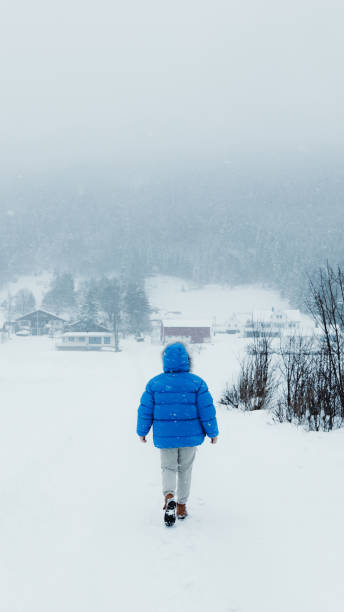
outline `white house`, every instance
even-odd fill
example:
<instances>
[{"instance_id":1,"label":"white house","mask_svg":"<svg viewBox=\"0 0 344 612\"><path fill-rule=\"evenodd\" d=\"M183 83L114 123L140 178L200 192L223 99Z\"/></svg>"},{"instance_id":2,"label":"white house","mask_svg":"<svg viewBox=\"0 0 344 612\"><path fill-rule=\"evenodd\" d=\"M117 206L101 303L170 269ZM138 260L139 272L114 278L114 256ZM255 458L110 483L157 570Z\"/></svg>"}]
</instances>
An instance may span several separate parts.
<instances>
[{"instance_id":1,"label":"white house","mask_svg":"<svg viewBox=\"0 0 344 612\"><path fill-rule=\"evenodd\" d=\"M281 335L294 335L301 327L301 315L299 309L277 310L271 310L253 311L248 317L244 326L244 336L251 337L261 330L261 333L271 337L277 337Z\"/></svg>"},{"instance_id":2,"label":"white house","mask_svg":"<svg viewBox=\"0 0 344 612\"><path fill-rule=\"evenodd\" d=\"M215 322L214 327L214 332L221 334L230 334L232 335L241 333L242 328L242 324L238 314L234 313L226 321L221 323Z\"/></svg>"},{"instance_id":3,"label":"white house","mask_svg":"<svg viewBox=\"0 0 344 612\"><path fill-rule=\"evenodd\" d=\"M56 347L57 350L100 350L106 348L114 348L114 337L112 333L108 332L65 332L57 342Z\"/></svg>"}]
</instances>

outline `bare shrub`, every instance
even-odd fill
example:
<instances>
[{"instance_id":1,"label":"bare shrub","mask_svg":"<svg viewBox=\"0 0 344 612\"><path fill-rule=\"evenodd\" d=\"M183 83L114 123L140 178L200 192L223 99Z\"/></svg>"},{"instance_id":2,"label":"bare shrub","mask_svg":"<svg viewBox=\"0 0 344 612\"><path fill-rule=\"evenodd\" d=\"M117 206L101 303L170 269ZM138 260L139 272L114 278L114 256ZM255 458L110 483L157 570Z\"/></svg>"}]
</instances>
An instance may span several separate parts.
<instances>
[{"instance_id":1,"label":"bare shrub","mask_svg":"<svg viewBox=\"0 0 344 612\"><path fill-rule=\"evenodd\" d=\"M227 386L221 399L222 404L245 410L253 410L265 408L273 404L275 418L281 422L288 421L302 426L314 431L329 431L344 424L344 273L339 266L336 270L327 265L326 269L321 269L316 280L310 281L308 307L321 334L309 340L299 335L280 342L279 350L272 350L271 339L264 332L262 327L253 330L253 343L248 347L246 355L241 364L238 380L234 385Z\"/></svg>"},{"instance_id":2,"label":"bare shrub","mask_svg":"<svg viewBox=\"0 0 344 612\"><path fill-rule=\"evenodd\" d=\"M320 269L317 280L310 282L310 296L308 302L308 307L315 321L322 331L323 345L322 350L327 354L328 368L327 377L335 391L340 405L340 414L342 419L344 419L344 273L339 266L335 271L328 263L326 269Z\"/></svg>"},{"instance_id":3,"label":"bare shrub","mask_svg":"<svg viewBox=\"0 0 344 612\"><path fill-rule=\"evenodd\" d=\"M328 431L341 425L340 407L332 378L331 366L327 350L325 350L321 343L317 343L298 338L296 342L291 341L288 347L281 347L282 392L275 409L274 414L277 420L297 423L304 426L308 429L317 431L321 430Z\"/></svg>"},{"instance_id":4,"label":"bare shrub","mask_svg":"<svg viewBox=\"0 0 344 612\"><path fill-rule=\"evenodd\" d=\"M318 282L310 282L310 290L309 307L315 321L320 327L321 332L318 337L308 340L301 337L293 338L281 346L280 351L281 356L282 392L275 409L275 417L280 421L296 422L305 426L310 430L320 430L329 431L342 425L344 412L344 401L343 368L344 348L343 337L344 321L342 303L344 296L344 277L339 267L336 273L328 265L326 270L320 270Z\"/></svg>"},{"instance_id":5,"label":"bare shrub","mask_svg":"<svg viewBox=\"0 0 344 612\"><path fill-rule=\"evenodd\" d=\"M238 387L234 384L231 386L227 384L224 391L222 396L220 399L220 404L225 405L228 407L237 408L235 409L239 408L240 404L240 396Z\"/></svg>"},{"instance_id":6,"label":"bare shrub","mask_svg":"<svg viewBox=\"0 0 344 612\"><path fill-rule=\"evenodd\" d=\"M301 337L291 337L285 342L281 342L280 349L280 367L282 382L282 392L277 405L277 415L279 420L285 420L290 422L294 420L301 424L304 419L306 410L305 402L310 386L310 378L312 370L312 359L313 343L305 340Z\"/></svg>"},{"instance_id":7,"label":"bare shrub","mask_svg":"<svg viewBox=\"0 0 344 612\"><path fill-rule=\"evenodd\" d=\"M258 326L253 336L253 342L247 348L247 353L240 366L240 371L237 383L232 385L227 385L222 397L219 402L224 405L249 411L262 409L268 407L272 397L276 384L274 377L275 367L273 363L273 354L271 348L271 340Z\"/></svg>"}]
</instances>

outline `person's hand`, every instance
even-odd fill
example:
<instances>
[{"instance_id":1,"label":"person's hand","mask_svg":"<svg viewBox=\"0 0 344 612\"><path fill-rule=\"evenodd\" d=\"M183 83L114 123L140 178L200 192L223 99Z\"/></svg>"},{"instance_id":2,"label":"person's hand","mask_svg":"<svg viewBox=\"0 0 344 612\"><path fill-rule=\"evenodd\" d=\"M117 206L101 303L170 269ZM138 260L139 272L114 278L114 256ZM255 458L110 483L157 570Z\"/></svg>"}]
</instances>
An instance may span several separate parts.
<instances>
[{"instance_id":1,"label":"person's hand","mask_svg":"<svg viewBox=\"0 0 344 612\"><path fill-rule=\"evenodd\" d=\"M146 443L147 441L146 436L139 436L141 442Z\"/></svg>"},{"instance_id":2,"label":"person's hand","mask_svg":"<svg viewBox=\"0 0 344 612\"><path fill-rule=\"evenodd\" d=\"M211 444L216 444L218 440L218 436L217 436L213 438L211 438Z\"/></svg>"}]
</instances>

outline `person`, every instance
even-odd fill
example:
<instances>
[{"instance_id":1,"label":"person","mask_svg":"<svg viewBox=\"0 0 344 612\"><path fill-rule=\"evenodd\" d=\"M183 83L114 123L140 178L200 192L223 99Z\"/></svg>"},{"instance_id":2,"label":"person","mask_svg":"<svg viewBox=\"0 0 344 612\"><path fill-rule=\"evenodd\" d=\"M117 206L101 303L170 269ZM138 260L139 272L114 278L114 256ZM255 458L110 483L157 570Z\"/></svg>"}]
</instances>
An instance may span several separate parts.
<instances>
[{"instance_id":1,"label":"person","mask_svg":"<svg viewBox=\"0 0 344 612\"><path fill-rule=\"evenodd\" d=\"M165 526L172 526L177 518L184 519L187 515L186 505L190 490L192 469L197 447L203 443L206 435L210 438L212 445L217 442L219 435L214 404L205 381L190 371L191 361L185 346L178 341L166 347L163 353L163 372L150 380L142 396L138 410L137 433L143 443L147 442L146 437L153 424L153 440L155 447L160 448L163 494L165 498L164 511ZM177 502L175 498L176 493L177 473L178 477Z\"/></svg>"}]
</instances>

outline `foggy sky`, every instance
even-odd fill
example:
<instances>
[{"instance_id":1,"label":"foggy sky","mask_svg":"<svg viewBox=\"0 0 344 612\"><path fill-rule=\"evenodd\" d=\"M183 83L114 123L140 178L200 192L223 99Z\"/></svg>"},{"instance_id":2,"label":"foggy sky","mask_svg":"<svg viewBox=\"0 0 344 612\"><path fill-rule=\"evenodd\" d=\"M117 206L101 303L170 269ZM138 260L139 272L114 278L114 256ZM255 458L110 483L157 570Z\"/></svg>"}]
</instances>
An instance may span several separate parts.
<instances>
[{"instance_id":1,"label":"foggy sky","mask_svg":"<svg viewBox=\"0 0 344 612\"><path fill-rule=\"evenodd\" d=\"M342 33L344 10L342 2L330 0L268 0L176 0L169 2L162 0L58 0L1 0L0 33L0 159L2 171L59 167L86 162L106 163L147 160L152 164L179 159L210 159L229 160L239 152L267 152L272 155L281 152L343 151L343 72L344 46Z\"/></svg>"}]
</instances>

